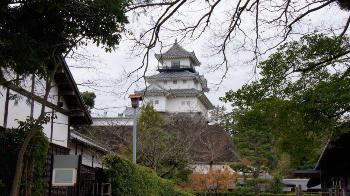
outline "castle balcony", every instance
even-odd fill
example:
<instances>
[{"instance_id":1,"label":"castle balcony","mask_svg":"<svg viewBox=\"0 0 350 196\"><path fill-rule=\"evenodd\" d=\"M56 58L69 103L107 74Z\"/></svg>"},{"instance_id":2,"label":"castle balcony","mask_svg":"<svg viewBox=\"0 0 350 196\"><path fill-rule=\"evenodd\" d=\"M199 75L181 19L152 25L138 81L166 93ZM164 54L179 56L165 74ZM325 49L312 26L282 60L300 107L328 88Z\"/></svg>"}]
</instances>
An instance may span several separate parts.
<instances>
[{"instance_id":1,"label":"castle balcony","mask_svg":"<svg viewBox=\"0 0 350 196\"><path fill-rule=\"evenodd\" d=\"M187 70L191 72L195 73L196 71L194 67L195 66L189 65L174 65L168 66L164 65L160 65L157 70L160 72L168 72L175 71L173 72L178 71L183 71Z\"/></svg>"}]
</instances>

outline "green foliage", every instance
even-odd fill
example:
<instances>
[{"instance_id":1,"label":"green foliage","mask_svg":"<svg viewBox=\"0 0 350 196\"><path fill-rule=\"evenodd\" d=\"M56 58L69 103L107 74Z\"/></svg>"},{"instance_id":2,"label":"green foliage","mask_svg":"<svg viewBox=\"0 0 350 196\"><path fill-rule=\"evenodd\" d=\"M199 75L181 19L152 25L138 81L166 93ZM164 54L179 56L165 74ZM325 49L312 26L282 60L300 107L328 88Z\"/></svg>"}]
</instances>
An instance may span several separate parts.
<instances>
[{"instance_id":1,"label":"green foliage","mask_svg":"<svg viewBox=\"0 0 350 196\"><path fill-rule=\"evenodd\" d=\"M208 193L196 193L197 196L256 196L256 194L251 190L243 188L235 188L233 191L229 192ZM275 193L264 192L260 193L260 196L295 196L295 193ZM308 194L304 194L302 195L306 195Z\"/></svg>"},{"instance_id":2,"label":"green foliage","mask_svg":"<svg viewBox=\"0 0 350 196\"><path fill-rule=\"evenodd\" d=\"M241 129L247 129L258 128L254 124L261 126L271 134L271 140L275 147L277 154L287 153L290 157L292 167L301 169L312 168L324 143L332 136L348 130L349 125L347 114L350 110L350 92L349 61L350 45L348 37L328 37L321 34L305 35L300 40L287 43L282 46L266 60L260 63L258 67L260 71L261 79L245 85L237 91L228 91L222 101L231 102L234 109L234 117Z\"/></svg>"},{"instance_id":3,"label":"green foliage","mask_svg":"<svg viewBox=\"0 0 350 196\"><path fill-rule=\"evenodd\" d=\"M164 178L172 179L178 181L187 181L190 170L188 166L189 159L188 159L186 147L179 132L174 131L168 132L162 129L164 121L158 112L157 113L151 105L147 105L142 108L138 122L137 146L137 163L154 169L158 175Z\"/></svg>"},{"instance_id":4,"label":"green foliage","mask_svg":"<svg viewBox=\"0 0 350 196\"><path fill-rule=\"evenodd\" d=\"M83 100L89 111L93 108L94 108L96 95L95 94L94 92L84 91L85 92L81 92L81 95Z\"/></svg>"},{"instance_id":5,"label":"green foliage","mask_svg":"<svg viewBox=\"0 0 350 196\"><path fill-rule=\"evenodd\" d=\"M147 131L151 129L161 129L162 125L163 125L164 121L160 114L154 110L153 106L149 104L147 104L141 108L141 113L139 117L137 126L137 130L143 131Z\"/></svg>"},{"instance_id":6,"label":"green foliage","mask_svg":"<svg viewBox=\"0 0 350 196\"><path fill-rule=\"evenodd\" d=\"M133 164L128 160L122 158L115 154L109 154L104 157L103 163L108 169L108 173L111 178L112 186L112 195L120 195L141 196L145 195L164 196L188 196L192 194L177 189L172 181L166 180L159 177L157 175L154 171L149 168Z\"/></svg>"},{"instance_id":7,"label":"green foliage","mask_svg":"<svg viewBox=\"0 0 350 196\"><path fill-rule=\"evenodd\" d=\"M227 112L225 107L223 106L219 106L219 105L214 108L214 109L210 111L210 121L214 122L214 123L219 125L225 129L225 131L232 135L233 133L234 135L234 128L233 130L234 125L234 121L232 118L233 113L231 112Z\"/></svg>"},{"instance_id":8,"label":"green foliage","mask_svg":"<svg viewBox=\"0 0 350 196\"><path fill-rule=\"evenodd\" d=\"M41 130L42 130L42 127L38 127L39 131L38 130L34 138L31 142L24 160L23 178L21 182L20 193L21 195L25 195L25 193L31 193L31 195L38 196L43 195L44 188L45 184L45 166L47 155L48 147L48 143L47 139ZM0 165L2 169L0 172L0 182L2 179L5 185L5 190L9 190L14 172L14 168L17 159L17 155L26 135L31 129L29 120L24 122L19 122L20 125L18 129L8 129L4 131L0 132L0 143L2 147L5 147L6 151L0 150L0 155L3 159L0 159Z\"/></svg>"},{"instance_id":9,"label":"green foliage","mask_svg":"<svg viewBox=\"0 0 350 196\"><path fill-rule=\"evenodd\" d=\"M245 174L249 172L250 173L249 180L245 180L245 184L249 187L254 188L255 192L259 192L260 188L263 184L266 184L265 180L260 180L260 174L271 170L275 166L276 160L276 154L274 144L275 142L267 121L263 112L255 110L248 111L242 112L237 112L234 119L238 122L235 125L235 132L233 136L233 140L237 150L242 158L241 164L231 165L237 169L241 169L243 173L245 179ZM242 160L246 160L245 162Z\"/></svg>"},{"instance_id":10,"label":"green foliage","mask_svg":"<svg viewBox=\"0 0 350 196\"><path fill-rule=\"evenodd\" d=\"M124 31L124 24L128 22L125 13L125 8L130 0L101 0L97 1L91 0L34 0L36 1L26 0L12 5L3 2L0 6L0 52L1 56L0 61L1 66L13 69L16 73L21 74L35 73L42 76L46 76L52 67L55 57L68 52L73 48L91 41L97 45L101 45L105 47L106 51L111 51L120 41L121 37L120 33Z\"/></svg>"},{"instance_id":11,"label":"green foliage","mask_svg":"<svg viewBox=\"0 0 350 196\"><path fill-rule=\"evenodd\" d=\"M261 165L269 165L273 161L274 151L274 139L269 128L268 122L265 119L265 114L255 110L250 110L252 111L242 113L238 113L236 116L237 123L235 129L238 133L234 135L234 143L242 157L248 159L254 167Z\"/></svg>"},{"instance_id":12,"label":"green foliage","mask_svg":"<svg viewBox=\"0 0 350 196\"><path fill-rule=\"evenodd\" d=\"M272 193L281 193L283 192L283 188L282 177L277 175L276 177L275 175L270 183L270 188L269 188Z\"/></svg>"}]
</instances>

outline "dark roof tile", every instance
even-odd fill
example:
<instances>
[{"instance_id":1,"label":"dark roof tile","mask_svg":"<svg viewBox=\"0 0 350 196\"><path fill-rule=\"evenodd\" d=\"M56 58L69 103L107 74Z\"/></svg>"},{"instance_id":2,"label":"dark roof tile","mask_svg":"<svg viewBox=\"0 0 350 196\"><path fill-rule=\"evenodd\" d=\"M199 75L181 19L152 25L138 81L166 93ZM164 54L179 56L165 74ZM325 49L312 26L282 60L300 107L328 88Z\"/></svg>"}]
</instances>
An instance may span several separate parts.
<instances>
[{"instance_id":1,"label":"dark roof tile","mask_svg":"<svg viewBox=\"0 0 350 196\"><path fill-rule=\"evenodd\" d=\"M162 61L164 59L181 58L187 58L185 57L191 58L191 59L196 67L200 65L200 63L196 56L194 52L189 52L182 48L176 41L171 48L167 51L165 53L159 54L155 54L155 56L157 59Z\"/></svg>"}]
</instances>

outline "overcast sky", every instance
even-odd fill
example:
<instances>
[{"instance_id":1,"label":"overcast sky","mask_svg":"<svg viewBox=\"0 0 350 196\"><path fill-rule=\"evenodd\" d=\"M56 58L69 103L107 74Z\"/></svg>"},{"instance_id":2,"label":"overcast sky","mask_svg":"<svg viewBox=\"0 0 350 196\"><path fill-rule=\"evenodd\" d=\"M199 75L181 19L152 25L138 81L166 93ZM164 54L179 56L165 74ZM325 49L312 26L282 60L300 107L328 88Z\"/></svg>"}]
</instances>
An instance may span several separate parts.
<instances>
[{"instance_id":1,"label":"overcast sky","mask_svg":"<svg viewBox=\"0 0 350 196\"><path fill-rule=\"evenodd\" d=\"M123 110L129 103L128 94L132 93L135 89L141 89L145 87L144 81L140 81L134 84L136 77L143 74L143 70L129 78L126 77L128 73L140 66L142 62L142 58L132 53L131 49L134 43L124 38L117 49L111 53L107 53L102 49L91 44L79 48L74 55L74 59L67 58L67 61L71 68L74 78L79 85L79 89L83 91L87 90L94 91L97 96L95 106L97 109L92 112L94 116L104 115L105 110L108 116L115 116ZM254 63L246 61L251 54L245 51L240 52L236 50L229 54L230 68L228 73L222 83L218 85L223 75L224 69L213 71L209 67L222 61L221 57L213 56L208 43L214 39L209 32L197 40L184 39L181 43L182 47L189 51L194 51L202 64L197 70L201 74L207 79L210 90L207 95L214 105L224 105L218 98L224 96L225 92L231 89L236 90L244 84L258 77L253 71ZM335 24L344 24L349 13L340 10L335 6L331 6L325 10L309 16L300 26L301 29L308 29L312 26L326 28ZM153 16L148 14L136 19L132 15L130 18L130 25L126 26L130 30L139 32L147 28L147 24ZM150 65L146 75L157 74L156 68L158 64L153 54L160 49L158 45L152 52L150 61ZM162 34L167 38L162 41L168 46L163 49L163 52L167 50L177 37L169 33ZM219 20L223 17L224 11L213 17ZM234 41L241 42L243 38L236 37ZM220 8L225 10L225 6ZM129 90L128 87L133 84ZM193 12L188 13L193 15Z\"/></svg>"}]
</instances>

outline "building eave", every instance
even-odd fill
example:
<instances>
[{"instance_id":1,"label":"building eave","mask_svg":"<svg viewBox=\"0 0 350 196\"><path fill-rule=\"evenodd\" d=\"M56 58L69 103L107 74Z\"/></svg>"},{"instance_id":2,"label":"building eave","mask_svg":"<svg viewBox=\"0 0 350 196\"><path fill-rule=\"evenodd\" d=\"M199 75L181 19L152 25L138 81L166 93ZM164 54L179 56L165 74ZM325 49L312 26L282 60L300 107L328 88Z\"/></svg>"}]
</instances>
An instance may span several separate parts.
<instances>
[{"instance_id":1,"label":"building eave","mask_svg":"<svg viewBox=\"0 0 350 196\"><path fill-rule=\"evenodd\" d=\"M207 97L204 93L201 93L198 97L205 106L206 106L208 110L210 110L214 109L214 106Z\"/></svg>"},{"instance_id":2,"label":"building eave","mask_svg":"<svg viewBox=\"0 0 350 196\"><path fill-rule=\"evenodd\" d=\"M92 139L84 135L77 132L71 130L69 138L73 141L76 141L83 144L91 147L95 149L105 153L110 152L107 148L104 147L99 144L98 144Z\"/></svg>"},{"instance_id":3,"label":"building eave","mask_svg":"<svg viewBox=\"0 0 350 196\"><path fill-rule=\"evenodd\" d=\"M54 77L57 87L59 90L61 96L65 99L68 106L70 110L70 113L71 123L76 124L90 124L92 123L92 119L90 114L81 96L80 92L67 64L63 56L60 56L61 66L59 70L55 72L55 77ZM65 92L69 92L70 93L65 93Z\"/></svg>"}]
</instances>

